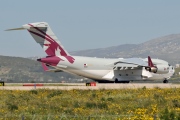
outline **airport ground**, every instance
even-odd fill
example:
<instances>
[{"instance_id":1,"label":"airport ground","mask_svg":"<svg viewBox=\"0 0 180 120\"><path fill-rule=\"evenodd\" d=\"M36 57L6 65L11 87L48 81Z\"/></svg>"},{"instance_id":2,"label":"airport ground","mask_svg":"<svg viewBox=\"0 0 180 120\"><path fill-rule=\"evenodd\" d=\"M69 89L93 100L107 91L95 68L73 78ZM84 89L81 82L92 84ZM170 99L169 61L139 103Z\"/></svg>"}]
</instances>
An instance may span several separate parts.
<instances>
[{"instance_id":1,"label":"airport ground","mask_svg":"<svg viewBox=\"0 0 180 120\"><path fill-rule=\"evenodd\" d=\"M180 88L180 84L174 83L170 83L166 84L162 83L136 83L118 84L112 83L104 84L100 83L99 85L97 82L95 86L86 86L86 83L32 83L5 83L5 86L1 86L0 89L1 90L24 90L41 89L45 89L68 90L77 89L88 90L92 90L109 89L129 89L146 88ZM26 84L31 84L31 86L22 86ZM42 84L42 86L39 86L35 84Z\"/></svg>"}]
</instances>

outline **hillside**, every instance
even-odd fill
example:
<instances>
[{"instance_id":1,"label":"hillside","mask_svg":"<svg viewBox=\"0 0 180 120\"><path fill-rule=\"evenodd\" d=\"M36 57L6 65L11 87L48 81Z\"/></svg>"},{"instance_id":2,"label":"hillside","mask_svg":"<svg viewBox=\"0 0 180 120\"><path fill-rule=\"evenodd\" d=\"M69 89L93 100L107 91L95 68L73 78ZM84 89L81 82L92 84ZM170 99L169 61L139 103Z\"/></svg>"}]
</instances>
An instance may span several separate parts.
<instances>
[{"instance_id":1,"label":"hillside","mask_svg":"<svg viewBox=\"0 0 180 120\"><path fill-rule=\"evenodd\" d=\"M172 64L180 63L180 34L171 34L173 35L169 35L161 37L139 44L127 44L109 47L107 48L92 49L88 50L76 51L71 52L71 54L76 55L86 56L101 57L108 57L106 58L118 57L122 58L123 57L143 57L143 58L148 56L149 55L153 58L157 58L166 60L170 62Z\"/></svg>"},{"instance_id":2,"label":"hillside","mask_svg":"<svg viewBox=\"0 0 180 120\"><path fill-rule=\"evenodd\" d=\"M40 63L36 61L25 58L16 57L0 56L0 79L7 82L60 82L65 80L67 81L72 78L79 78L81 77L71 75L67 73L61 72L62 73L58 73L44 72L41 66L41 63Z\"/></svg>"}]
</instances>

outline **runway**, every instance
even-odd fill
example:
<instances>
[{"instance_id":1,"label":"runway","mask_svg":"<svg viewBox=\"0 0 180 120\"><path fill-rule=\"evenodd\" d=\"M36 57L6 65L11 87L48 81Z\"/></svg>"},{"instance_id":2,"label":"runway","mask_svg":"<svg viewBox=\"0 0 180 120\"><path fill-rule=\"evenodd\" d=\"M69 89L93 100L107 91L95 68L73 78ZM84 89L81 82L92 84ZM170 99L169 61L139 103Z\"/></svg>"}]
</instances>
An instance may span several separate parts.
<instances>
[{"instance_id":1,"label":"runway","mask_svg":"<svg viewBox=\"0 0 180 120\"><path fill-rule=\"evenodd\" d=\"M109 84L98 84L97 82L96 86L85 86L85 83L68 83L64 84L59 84L59 86L52 86L48 84L49 85L44 84L44 86L27 86L15 85L11 85L7 84L7 86L0 86L0 90L26 90L43 89L47 89L64 90L70 90L74 89L85 90L92 90L109 89L131 89L144 88L142 87L149 88L180 88L180 84L174 84L170 83L166 84L160 83L137 83L121 84L113 84L115 83Z\"/></svg>"}]
</instances>

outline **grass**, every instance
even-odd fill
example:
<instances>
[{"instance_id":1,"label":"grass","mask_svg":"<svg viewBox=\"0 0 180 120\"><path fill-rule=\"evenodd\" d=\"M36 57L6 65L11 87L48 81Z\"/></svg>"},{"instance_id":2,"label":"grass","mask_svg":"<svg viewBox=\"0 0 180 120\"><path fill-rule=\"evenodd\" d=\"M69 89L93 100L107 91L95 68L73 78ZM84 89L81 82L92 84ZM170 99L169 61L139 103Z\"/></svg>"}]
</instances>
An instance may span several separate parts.
<instances>
[{"instance_id":1,"label":"grass","mask_svg":"<svg viewBox=\"0 0 180 120\"><path fill-rule=\"evenodd\" d=\"M156 118L157 119L162 119L166 120L171 119L176 120L180 119L180 98L179 94L180 92L180 88L170 88L166 89L156 88L151 89L145 88L137 89L131 89L111 90L107 90L103 89L99 90L56 90L42 89L26 91L20 90L0 90L0 119L19 119L23 117L27 120L30 119L46 120L49 119L83 119L81 120L88 119L109 119L107 120L116 119L121 119L142 120L147 119L147 120Z\"/></svg>"}]
</instances>

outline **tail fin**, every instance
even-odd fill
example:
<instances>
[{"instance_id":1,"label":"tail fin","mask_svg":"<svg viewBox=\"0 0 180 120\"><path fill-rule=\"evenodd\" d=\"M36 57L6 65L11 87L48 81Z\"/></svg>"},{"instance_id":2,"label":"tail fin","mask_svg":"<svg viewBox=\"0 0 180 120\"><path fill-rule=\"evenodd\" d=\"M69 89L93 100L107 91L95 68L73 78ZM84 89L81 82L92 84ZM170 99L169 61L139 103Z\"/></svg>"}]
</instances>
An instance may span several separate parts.
<instances>
[{"instance_id":1,"label":"tail fin","mask_svg":"<svg viewBox=\"0 0 180 120\"><path fill-rule=\"evenodd\" d=\"M61 44L60 42L53 32L48 24L49 23L43 22L39 22L35 23L31 23L23 25L22 28L19 28L9 29L6 31L14 30L18 30L27 29L32 36L35 40L36 42L40 44L48 56L68 56L69 54L64 48Z\"/></svg>"},{"instance_id":2,"label":"tail fin","mask_svg":"<svg viewBox=\"0 0 180 120\"><path fill-rule=\"evenodd\" d=\"M72 57L70 55L64 48L58 39L53 32L48 24L49 23L43 22L35 22L37 23L32 23L23 25L22 28L16 28L7 30L7 31L14 30L18 30L27 29L32 36L35 40L38 44L39 43L44 50L48 56L63 56L71 63L73 63L75 59Z\"/></svg>"},{"instance_id":3,"label":"tail fin","mask_svg":"<svg viewBox=\"0 0 180 120\"><path fill-rule=\"evenodd\" d=\"M69 54L64 48L61 44L60 42L53 32L48 24L49 23L41 22L39 22L37 23L26 24L22 26L25 28L30 28L28 29L27 29L32 36L35 40L35 41L41 45L48 56L69 56Z\"/></svg>"}]
</instances>

